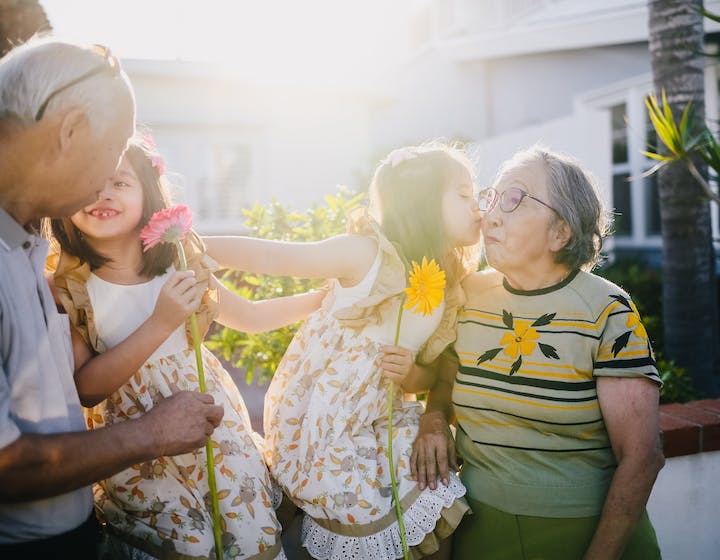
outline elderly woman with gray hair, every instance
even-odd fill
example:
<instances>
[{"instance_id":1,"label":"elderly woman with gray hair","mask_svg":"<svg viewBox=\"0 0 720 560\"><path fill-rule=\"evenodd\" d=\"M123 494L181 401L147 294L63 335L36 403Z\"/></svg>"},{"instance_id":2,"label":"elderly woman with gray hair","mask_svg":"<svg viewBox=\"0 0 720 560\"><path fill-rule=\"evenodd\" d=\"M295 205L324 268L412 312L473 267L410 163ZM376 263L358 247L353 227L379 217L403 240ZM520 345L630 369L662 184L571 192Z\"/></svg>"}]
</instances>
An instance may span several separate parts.
<instances>
[{"instance_id":1,"label":"elderly woman with gray hair","mask_svg":"<svg viewBox=\"0 0 720 560\"><path fill-rule=\"evenodd\" d=\"M455 452L448 424L457 419L457 452L463 459L461 474L474 515L467 517L454 535L454 559L558 559L661 558L654 530L644 509L663 459L659 441L659 379L652 350L634 303L621 288L589 272L597 262L607 223L593 178L572 158L537 147L519 152L502 166L493 187L480 192L479 202L486 211L483 230L487 260L494 271L470 275L463 284L468 299L458 322L456 343L440 358L438 382L430 395L412 457L412 468L420 487L447 480L448 468L456 468Z\"/></svg>"}]
</instances>

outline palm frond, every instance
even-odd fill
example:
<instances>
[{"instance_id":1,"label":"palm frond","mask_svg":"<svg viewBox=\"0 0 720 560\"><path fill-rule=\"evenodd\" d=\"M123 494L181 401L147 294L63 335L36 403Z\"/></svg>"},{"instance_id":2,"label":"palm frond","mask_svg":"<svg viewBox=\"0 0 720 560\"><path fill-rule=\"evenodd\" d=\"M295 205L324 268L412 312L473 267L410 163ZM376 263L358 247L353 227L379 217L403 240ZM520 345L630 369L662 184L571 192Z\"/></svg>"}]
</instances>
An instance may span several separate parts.
<instances>
[{"instance_id":1,"label":"palm frond","mask_svg":"<svg viewBox=\"0 0 720 560\"><path fill-rule=\"evenodd\" d=\"M666 161L668 162L675 161L675 158L670 156L665 156L657 153L645 151L640 152L646 156L652 159L654 159L660 161Z\"/></svg>"},{"instance_id":2,"label":"palm frond","mask_svg":"<svg viewBox=\"0 0 720 560\"><path fill-rule=\"evenodd\" d=\"M693 6L692 9L699 13L704 17L716 22L720 23L720 15L709 12L701 8L700 8Z\"/></svg>"},{"instance_id":3,"label":"palm frond","mask_svg":"<svg viewBox=\"0 0 720 560\"><path fill-rule=\"evenodd\" d=\"M672 155L672 160L686 160L689 152L695 150L704 141L702 135L691 135L694 124L694 110L690 101L683 110L679 126L675 120L668 102L664 88L662 94L662 106L660 106L656 97L652 94L647 97L645 102L649 117L659 139ZM654 159L663 159L655 156L648 156Z\"/></svg>"},{"instance_id":4,"label":"palm frond","mask_svg":"<svg viewBox=\"0 0 720 560\"><path fill-rule=\"evenodd\" d=\"M648 177L660 170L663 167L669 163L670 163L675 160L669 159L668 160L662 161L652 167L641 174L642 177Z\"/></svg>"}]
</instances>

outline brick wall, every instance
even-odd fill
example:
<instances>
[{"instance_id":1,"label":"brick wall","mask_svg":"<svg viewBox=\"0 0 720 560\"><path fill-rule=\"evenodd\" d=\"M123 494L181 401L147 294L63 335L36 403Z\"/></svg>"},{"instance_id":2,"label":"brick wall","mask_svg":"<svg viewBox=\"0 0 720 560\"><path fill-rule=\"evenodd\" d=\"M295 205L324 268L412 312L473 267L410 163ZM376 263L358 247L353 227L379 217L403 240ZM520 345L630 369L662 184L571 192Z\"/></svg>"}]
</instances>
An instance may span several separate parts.
<instances>
[{"instance_id":1,"label":"brick wall","mask_svg":"<svg viewBox=\"0 0 720 560\"><path fill-rule=\"evenodd\" d=\"M720 450L720 399L706 399L682 404L676 403L660 405L660 423L665 457L672 457L695 454L707 451Z\"/></svg>"},{"instance_id":2,"label":"brick wall","mask_svg":"<svg viewBox=\"0 0 720 560\"><path fill-rule=\"evenodd\" d=\"M15 45L22 43L39 31L47 31L52 29L44 10L38 0L0 0L0 56L4 55Z\"/></svg>"}]
</instances>

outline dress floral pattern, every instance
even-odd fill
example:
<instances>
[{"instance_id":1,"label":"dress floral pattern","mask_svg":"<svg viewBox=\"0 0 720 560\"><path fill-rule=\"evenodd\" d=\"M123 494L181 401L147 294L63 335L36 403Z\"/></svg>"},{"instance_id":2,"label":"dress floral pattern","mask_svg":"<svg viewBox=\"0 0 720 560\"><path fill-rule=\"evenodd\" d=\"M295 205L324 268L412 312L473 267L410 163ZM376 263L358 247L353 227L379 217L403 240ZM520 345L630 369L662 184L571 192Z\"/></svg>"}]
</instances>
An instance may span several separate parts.
<instances>
[{"instance_id":1,"label":"dress floral pattern","mask_svg":"<svg viewBox=\"0 0 720 560\"><path fill-rule=\"evenodd\" d=\"M386 453L388 380L381 374L379 342L367 334L374 321L346 323L342 318L349 316L347 310L333 313L331 293L320 310L313 314L295 336L270 384L265 401L265 431L268 447L266 455L271 472L291 500L304 510L303 543L313 557L321 559L362 559L402 557L402 546L392 498L389 465ZM465 488L454 476L449 486L440 485L436 490L419 491L410 476L409 459L423 408L420 403L405 400L400 389L394 393L393 449L407 538L414 558L437 550L438 541L452 532L467 509L463 499ZM388 310L398 309L405 275L394 293L378 298L377 287L387 280L382 265L368 298L382 302ZM390 252L402 264L390 244L378 236L381 252ZM437 318L423 337L428 340L437 322ZM431 319L415 315L417 322ZM360 305L363 315L372 316Z\"/></svg>"},{"instance_id":2,"label":"dress floral pattern","mask_svg":"<svg viewBox=\"0 0 720 560\"><path fill-rule=\"evenodd\" d=\"M195 452L172 457L161 457L132 467L96 484L94 490L96 504L111 531L130 544L157 557L168 558L213 558L212 509L209 498L204 448ZM273 511L273 491L269 476L258 450L246 408L232 379L213 354L203 347L203 353L207 390L225 410L223 421L212 436L225 559L276 558L281 553L279 542L280 527ZM163 357L152 363L147 363L120 389L101 404L87 411L88 428L96 428L138 417L162 399L179 390L199 390L192 348L181 353Z\"/></svg>"},{"instance_id":3,"label":"dress floral pattern","mask_svg":"<svg viewBox=\"0 0 720 560\"><path fill-rule=\"evenodd\" d=\"M94 485L95 505L112 535L134 548L137 556L174 559L215 558L205 452L203 448L194 452L171 457L162 457L133 466ZM211 352L203 347L202 356L205 371L207 390L224 409L224 418L212 436L221 523L224 558L266 560L285 557L280 542L280 527L272 507L278 503L282 493L272 483L260 451L262 440L252 429L248 413L241 396L231 377ZM139 417L163 399L180 390L200 390L194 352L188 344L182 344L177 351L149 359L126 383L104 401L86 412L88 428L97 428ZM94 323L94 312L87 289L88 267L63 254L55 280L62 301L79 333L98 351L105 351L105 345ZM202 254L191 249L189 261L199 280L209 278L208 266L201 264ZM205 300L198 322L206 328L215 312L214 301Z\"/></svg>"}]
</instances>

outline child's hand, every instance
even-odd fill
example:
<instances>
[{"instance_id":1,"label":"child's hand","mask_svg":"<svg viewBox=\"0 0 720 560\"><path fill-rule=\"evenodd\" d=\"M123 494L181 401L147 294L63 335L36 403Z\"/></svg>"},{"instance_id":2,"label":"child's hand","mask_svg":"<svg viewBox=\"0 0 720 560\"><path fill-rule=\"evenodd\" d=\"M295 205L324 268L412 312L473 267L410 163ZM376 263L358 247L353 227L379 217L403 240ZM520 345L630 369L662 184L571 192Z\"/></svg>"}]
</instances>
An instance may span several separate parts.
<instances>
[{"instance_id":1,"label":"child's hand","mask_svg":"<svg viewBox=\"0 0 720 560\"><path fill-rule=\"evenodd\" d=\"M204 290L197 284L193 271L175 271L168 279L159 294L152 316L155 321L169 332L173 331L187 319L191 313L197 310L200 304Z\"/></svg>"},{"instance_id":2,"label":"child's hand","mask_svg":"<svg viewBox=\"0 0 720 560\"><path fill-rule=\"evenodd\" d=\"M412 369L414 362L414 357L411 351L403 347L386 345L381 347L380 350L383 354L381 365L384 375L391 380L398 384L402 384Z\"/></svg>"}]
</instances>

